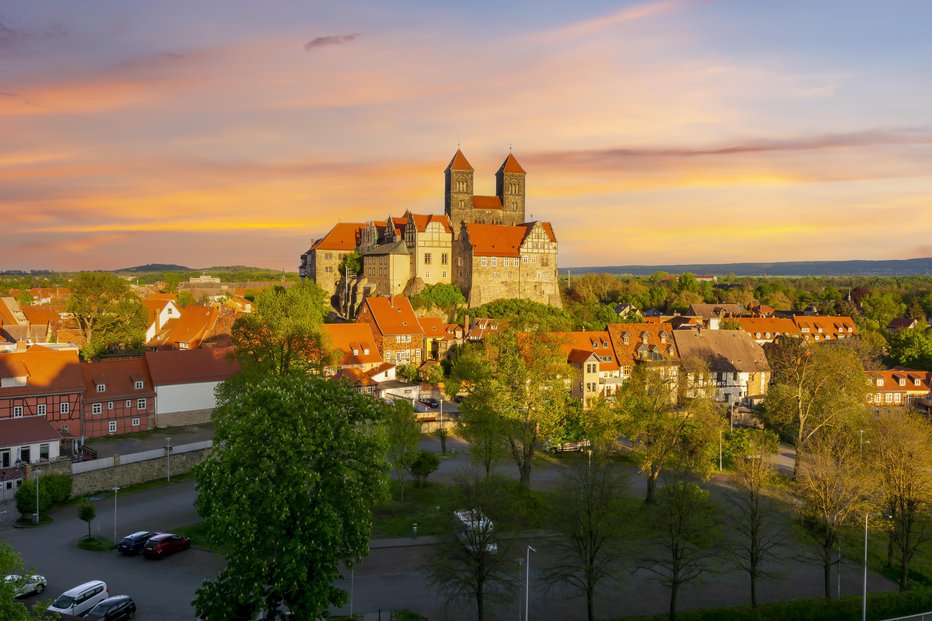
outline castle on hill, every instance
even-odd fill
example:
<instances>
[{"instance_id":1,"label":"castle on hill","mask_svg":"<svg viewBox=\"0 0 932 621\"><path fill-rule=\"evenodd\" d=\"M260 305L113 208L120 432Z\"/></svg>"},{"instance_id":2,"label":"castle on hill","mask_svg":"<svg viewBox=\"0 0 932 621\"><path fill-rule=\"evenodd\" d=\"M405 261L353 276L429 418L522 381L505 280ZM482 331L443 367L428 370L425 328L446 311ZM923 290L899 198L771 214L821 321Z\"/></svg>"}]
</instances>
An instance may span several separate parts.
<instances>
[{"instance_id":1,"label":"castle on hill","mask_svg":"<svg viewBox=\"0 0 932 621\"><path fill-rule=\"evenodd\" d=\"M365 296L415 295L429 285L451 282L461 288L471 308L504 298L521 298L561 307L558 277L558 243L550 222L525 221L526 172L511 152L495 174L496 192L494 196L474 195L474 168L458 148L445 171L444 214L417 214L407 211L403 216L357 223L338 223L325 236L311 242L310 250L301 255L300 277L312 279L331 295L334 307L351 315ZM343 274L340 267L344 257L355 251L361 256L361 274Z\"/></svg>"}]
</instances>

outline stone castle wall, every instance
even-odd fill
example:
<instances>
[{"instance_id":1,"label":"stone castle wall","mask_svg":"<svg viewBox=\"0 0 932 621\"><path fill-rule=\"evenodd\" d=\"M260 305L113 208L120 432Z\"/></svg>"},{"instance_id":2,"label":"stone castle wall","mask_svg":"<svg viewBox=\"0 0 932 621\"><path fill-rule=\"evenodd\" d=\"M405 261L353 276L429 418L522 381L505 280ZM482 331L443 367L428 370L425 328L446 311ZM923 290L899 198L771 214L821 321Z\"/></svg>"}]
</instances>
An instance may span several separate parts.
<instances>
[{"instance_id":1,"label":"stone castle wall","mask_svg":"<svg viewBox=\"0 0 932 621\"><path fill-rule=\"evenodd\" d=\"M150 481L167 478L168 463L166 458L142 461L126 464L119 464L112 467L72 475L72 496L77 497L87 495L95 492L111 490L114 486L124 487ZM172 476L188 472L196 465L206 460L210 453L211 449L201 450L171 455L171 472ZM119 461L117 455L115 462ZM70 473L70 462L68 466Z\"/></svg>"}]
</instances>

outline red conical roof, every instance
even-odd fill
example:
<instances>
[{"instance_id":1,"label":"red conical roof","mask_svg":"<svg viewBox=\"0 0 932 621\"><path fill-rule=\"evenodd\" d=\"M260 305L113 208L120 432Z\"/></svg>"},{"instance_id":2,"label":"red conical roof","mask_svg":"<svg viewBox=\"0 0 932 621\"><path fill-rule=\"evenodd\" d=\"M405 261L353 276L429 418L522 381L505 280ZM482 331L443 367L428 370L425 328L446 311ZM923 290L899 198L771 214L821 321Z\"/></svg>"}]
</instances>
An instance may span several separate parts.
<instances>
[{"instance_id":1,"label":"red conical roof","mask_svg":"<svg viewBox=\"0 0 932 621\"><path fill-rule=\"evenodd\" d=\"M447 168L447 170L464 170L473 171L474 169L465 157L461 150L458 148Z\"/></svg>"},{"instance_id":2,"label":"red conical roof","mask_svg":"<svg viewBox=\"0 0 932 621\"><path fill-rule=\"evenodd\" d=\"M512 153L509 153L498 172L527 174Z\"/></svg>"}]
</instances>

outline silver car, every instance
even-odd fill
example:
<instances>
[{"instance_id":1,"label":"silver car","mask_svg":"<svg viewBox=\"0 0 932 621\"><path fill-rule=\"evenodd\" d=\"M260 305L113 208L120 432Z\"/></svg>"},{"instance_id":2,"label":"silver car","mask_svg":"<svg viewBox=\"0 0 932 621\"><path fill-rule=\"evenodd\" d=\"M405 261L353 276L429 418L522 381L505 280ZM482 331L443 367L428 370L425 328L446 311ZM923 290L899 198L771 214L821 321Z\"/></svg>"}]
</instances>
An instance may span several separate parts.
<instances>
[{"instance_id":1,"label":"silver car","mask_svg":"<svg viewBox=\"0 0 932 621\"><path fill-rule=\"evenodd\" d=\"M23 576L15 575L6 575L4 579L5 582L14 584L14 592L16 597L24 597L29 595L42 593L45 590L47 583L46 579L40 575Z\"/></svg>"}]
</instances>

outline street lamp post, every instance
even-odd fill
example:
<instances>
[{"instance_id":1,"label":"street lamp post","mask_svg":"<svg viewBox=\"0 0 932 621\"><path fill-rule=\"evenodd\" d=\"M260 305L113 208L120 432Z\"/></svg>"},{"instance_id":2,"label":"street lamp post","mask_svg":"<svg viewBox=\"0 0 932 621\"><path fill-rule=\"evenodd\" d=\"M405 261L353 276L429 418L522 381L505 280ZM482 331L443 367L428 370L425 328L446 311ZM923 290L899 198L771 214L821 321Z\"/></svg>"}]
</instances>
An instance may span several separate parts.
<instances>
[{"instance_id":1,"label":"street lamp post","mask_svg":"<svg viewBox=\"0 0 932 621\"><path fill-rule=\"evenodd\" d=\"M167 470L167 483L170 483L171 473L171 467L170 460L171 450L170 437L166 437L166 448Z\"/></svg>"},{"instance_id":2,"label":"street lamp post","mask_svg":"<svg viewBox=\"0 0 932 621\"><path fill-rule=\"evenodd\" d=\"M113 540L116 541L117 539L117 517L118 503L117 499L120 488L121 487L115 486L112 489L114 493L114 529Z\"/></svg>"},{"instance_id":3,"label":"street lamp post","mask_svg":"<svg viewBox=\"0 0 932 621\"><path fill-rule=\"evenodd\" d=\"M530 561L529 556L531 551L536 553L536 549L529 545L528 544L526 552L526 575L525 612L524 620L528 621L529 606L529 581Z\"/></svg>"},{"instance_id":4,"label":"street lamp post","mask_svg":"<svg viewBox=\"0 0 932 621\"><path fill-rule=\"evenodd\" d=\"M866 621L867 599L867 576L868 554L868 513L865 513L864 528L864 558L863 581L862 606L862 621Z\"/></svg>"},{"instance_id":5,"label":"street lamp post","mask_svg":"<svg viewBox=\"0 0 932 621\"><path fill-rule=\"evenodd\" d=\"M38 525L40 521L39 500L39 478L42 472L42 469L35 469L34 473L36 477L36 510L34 523Z\"/></svg>"},{"instance_id":6,"label":"street lamp post","mask_svg":"<svg viewBox=\"0 0 932 621\"><path fill-rule=\"evenodd\" d=\"M719 469L721 473L723 470L723 433L720 428L719 439Z\"/></svg>"}]
</instances>

